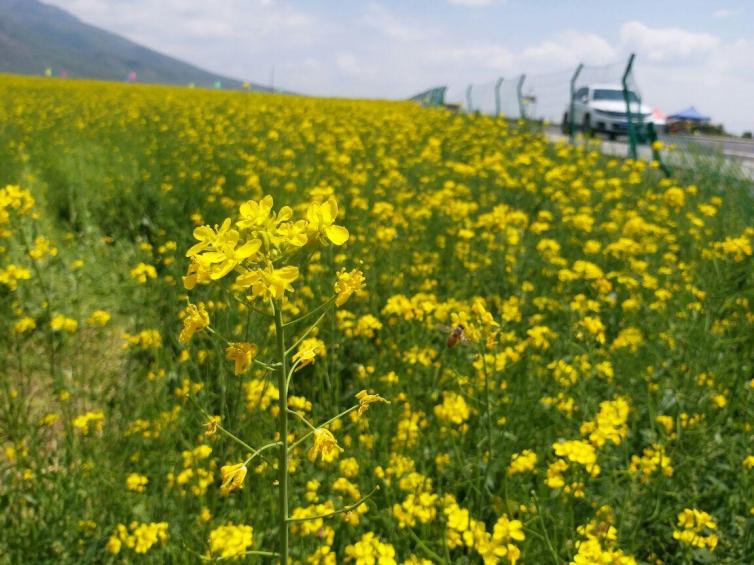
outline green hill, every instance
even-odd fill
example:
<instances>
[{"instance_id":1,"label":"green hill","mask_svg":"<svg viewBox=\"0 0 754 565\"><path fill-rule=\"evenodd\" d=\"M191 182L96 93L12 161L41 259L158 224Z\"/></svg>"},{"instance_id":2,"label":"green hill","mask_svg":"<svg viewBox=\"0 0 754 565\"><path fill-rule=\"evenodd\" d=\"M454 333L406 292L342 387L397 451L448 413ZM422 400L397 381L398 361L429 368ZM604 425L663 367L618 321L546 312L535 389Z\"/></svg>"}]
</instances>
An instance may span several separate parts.
<instances>
[{"instance_id":1,"label":"green hill","mask_svg":"<svg viewBox=\"0 0 754 565\"><path fill-rule=\"evenodd\" d=\"M243 85L241 81L218 75L144 47L120 36L84 23L66 11L35 0L0 0L0 72L19 74L42 75L48 67L58 76L64 71L68 76L74 77L120 81L125 80L132 71L136 73L139 82L171 84L186 84L193 83L198 86L210 86L221 80L223 87L238 88ZM268 90L262 85L251 85L255 90Z\"/></svg>"}]
</instances>

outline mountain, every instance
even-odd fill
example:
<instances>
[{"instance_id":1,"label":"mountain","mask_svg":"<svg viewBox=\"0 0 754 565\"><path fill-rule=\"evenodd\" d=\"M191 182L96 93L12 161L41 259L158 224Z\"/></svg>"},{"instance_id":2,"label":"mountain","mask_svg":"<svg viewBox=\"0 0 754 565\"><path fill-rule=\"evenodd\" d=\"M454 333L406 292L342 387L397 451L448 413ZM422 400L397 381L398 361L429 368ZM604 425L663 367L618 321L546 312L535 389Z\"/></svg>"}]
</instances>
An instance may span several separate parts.
<instances>
[{"instance_id":1,"label":"mountain","mask_svg":"<svg viewBox=\"0 0 754 565\"><path fill-rule=\"evenodd\" d=\"M213 86L218 80L226 88L240 88L244 85L241 81L215 74L147 48L118 35L84 23L66 11L35 0L0 0L0 72L19 74L42 75L49 68L57 76L63 73L72 77L120 81L126 80L130 73L135 72L138 82L186 85L193 82L196 86ZM263 85L250 85L254 90L269 90Z\"/></svg>"}]
</instances>

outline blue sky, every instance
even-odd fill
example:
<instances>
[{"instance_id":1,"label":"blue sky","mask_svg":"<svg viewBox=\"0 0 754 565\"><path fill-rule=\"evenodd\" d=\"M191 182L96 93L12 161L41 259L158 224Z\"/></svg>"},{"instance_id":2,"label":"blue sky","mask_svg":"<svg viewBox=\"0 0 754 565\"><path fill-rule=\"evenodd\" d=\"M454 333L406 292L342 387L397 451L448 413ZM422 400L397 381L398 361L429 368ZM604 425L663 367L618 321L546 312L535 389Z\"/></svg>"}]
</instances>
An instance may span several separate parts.
<instances>
[{"instance_id":1,"label":"blue sky","mask_svg":"<svg viewBox=\"0 0 754 565\"><path fill-rule=\"evenodd\" d=\"M551 113L559 113L563 88L559 73L545 80L542 73L560 72L566 77L578 62L601 65L625 60L629 52L637 52L636 73L646 103L670 113L692 104L736 132L754 128L754 3L743 0L704 1L490 0L377 0L373 1L335 0L46 0L74 13L82 20L103 27L158 50L233 77L267 83L274 67L276 84L299 92L321 95L402 98L433 85L449 85L449 97L462 101L465 85L486 83L525 72L531 77L529 89Z\"/></svg>"}]
</instances>

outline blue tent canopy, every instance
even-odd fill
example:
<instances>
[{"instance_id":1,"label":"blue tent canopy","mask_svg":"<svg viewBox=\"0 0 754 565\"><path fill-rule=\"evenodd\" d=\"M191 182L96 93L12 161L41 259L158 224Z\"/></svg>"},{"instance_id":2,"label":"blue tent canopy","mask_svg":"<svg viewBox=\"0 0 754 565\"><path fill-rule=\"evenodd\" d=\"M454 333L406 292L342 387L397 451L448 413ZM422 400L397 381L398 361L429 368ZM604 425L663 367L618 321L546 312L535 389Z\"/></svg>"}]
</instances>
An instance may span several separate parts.
<instances>
[{"instance_id":1,"label":"blue tent canopy","mask_svg":"<svg viewBox=\"0 0 754 565\"><path fill-rule=\"evenodd\" d=\"M684 109L667 117L668 120L677 120L697 122L709 122L711 117L702 115L693 105L689 107Z\"/></svg>"}]
</instances>

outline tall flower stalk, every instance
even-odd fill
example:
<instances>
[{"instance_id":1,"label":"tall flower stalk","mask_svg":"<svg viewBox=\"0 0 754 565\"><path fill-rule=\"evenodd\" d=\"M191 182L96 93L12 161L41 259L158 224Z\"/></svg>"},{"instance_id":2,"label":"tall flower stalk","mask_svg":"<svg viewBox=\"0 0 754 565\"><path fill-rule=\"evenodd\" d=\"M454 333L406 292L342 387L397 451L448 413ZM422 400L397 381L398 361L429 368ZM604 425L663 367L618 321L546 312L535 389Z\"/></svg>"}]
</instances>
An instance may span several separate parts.
<instances>
[{"instance_id":1,"label":"tall flower stalk","mask_svg":"<svg viewBox=\"0 0 754 565\"><path fill-rule=\"evenodd\" d=\"M243 375L253 364L277 376L279 411L277 415L275 440L259 448L254 447L220 424L220 418L212 416L197 404L207 418L207 433L221 433L251 454L242 463L228 464L221 468L222 492L227 494L243 486L249 464L257 457L265 458L264 451L276 449L278 454L277 552L244 551L243 555L269 555L277 557L283 565L289 562L289 525L300 520L289 516L289 477L291 452L305 441L314 440L308 454L310 461L320 458L328 461L342 450L327 426L356 410L360 416L373 402L387 402L378 395L362 391L356 395L356 404L320 425L315 425L304 416L288 407L288 393L294 372L315 361L318 345L311 346L307 338L320 324L331 309L340 306L363 287L364 277L359 270L339 272L333 286L334 294L309 312L291 321L284 321L287 293L293 292L293 284L299 277L304 248L319 245L343 245L350 236L345 228L335 224L339 208L332 198L324 203L311 203L306 210L305 219L293 220L293 211L286 206L274 213L272 198L268 196L259 201L247 201L239 207L239 218L235 223L228 217L219 227L202 226L193 231L197 242L185 254L192 260L183 282L188 291L199 285L222 284L232 272L236 275L235 282L226 288L248 312L272 318L274 322L274 362L263 361L258 357L266 352L255 344L228 340L212 327L209 315L203 305L189 304L185 310L180 341L187 344L197 332L205 330L226 343L227 359L233 362L235 375ZM306 426L307 432L289 445L289 418L292 414ZM289 347L286 342L287 328L313 318L313 322ZM311 520L327 518L356 509L374 494L374 490L355 503L329 513L304 519ZM246 337L253 317L248 314Z\"/></svg>"}]
</instances>

